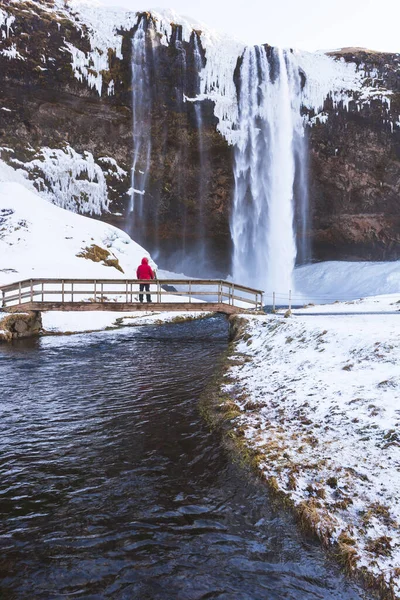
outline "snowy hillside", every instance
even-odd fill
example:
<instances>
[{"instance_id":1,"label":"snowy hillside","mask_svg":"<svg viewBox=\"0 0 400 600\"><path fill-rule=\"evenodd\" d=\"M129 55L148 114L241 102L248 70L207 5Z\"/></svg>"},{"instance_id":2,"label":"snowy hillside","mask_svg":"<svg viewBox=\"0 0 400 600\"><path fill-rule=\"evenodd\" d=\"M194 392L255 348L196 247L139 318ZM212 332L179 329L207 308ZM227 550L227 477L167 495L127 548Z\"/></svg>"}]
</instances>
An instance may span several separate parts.
<instances>
[{"instance_id":1,"label":"snowy hillside","mask_svg":"<svg viewBox=\"0 0 400 600\"><path fill-rule=\"evenodd\" d=\"M149 256L147 252L122 231L110 225L62 209L41 198L24 176L0 161L0 284L36 277L77 278L81 277L100 278L136 277L136 269L143 256ZM124 275L117 268L76 255L95 244L108 251L111 260L116 259Z\"/></svg>"}]
</instances>

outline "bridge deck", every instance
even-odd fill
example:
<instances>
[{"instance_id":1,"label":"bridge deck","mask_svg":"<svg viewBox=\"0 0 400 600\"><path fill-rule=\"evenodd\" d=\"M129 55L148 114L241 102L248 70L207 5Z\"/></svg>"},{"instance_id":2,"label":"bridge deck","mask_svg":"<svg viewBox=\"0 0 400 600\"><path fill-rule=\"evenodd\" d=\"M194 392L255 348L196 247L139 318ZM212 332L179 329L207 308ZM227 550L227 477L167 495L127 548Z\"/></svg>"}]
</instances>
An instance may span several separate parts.
<instances>
[{"instance_id":1,"label":"bridge deck","mask_svg":"<svg viewBox=\"0 0 400 600\"><path fill-rule=\"evenodd\" d=\"M146 302L142 303L110 302L28 302L14 305L2 309L10 313L33 311L77 311L81 312L88 311L136 312L139 311L144 312L155 311L153 312L201 311L223 313L229 315L238 313L242 310L238 307L227 304L215 302L192 303L186 302L169 303Z\"/></svg>"}]
</instances>

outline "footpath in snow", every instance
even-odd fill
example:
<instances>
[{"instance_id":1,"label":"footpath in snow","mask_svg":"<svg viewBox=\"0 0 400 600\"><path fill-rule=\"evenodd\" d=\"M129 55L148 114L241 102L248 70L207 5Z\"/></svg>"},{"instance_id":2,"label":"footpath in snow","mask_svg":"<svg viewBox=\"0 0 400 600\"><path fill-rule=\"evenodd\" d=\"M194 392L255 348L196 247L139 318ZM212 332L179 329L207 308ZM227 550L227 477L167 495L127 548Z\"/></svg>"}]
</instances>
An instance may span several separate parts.
<instances>
[{"instance_id":1,"label":"footpath in snow","mask_svg":"<svg viewBox=\"0 0 400 600\"><path fill-rule=\"evenodd\" d=\"M372 576L400 596L400 294L323 306L313 306L297 311L289 319L279 315L246 317L246 332L237 345L233 357L234 365L228 371L223 390L236 404L239 410L233 422L236 430L257 453L257 462L266 479L293 502L299 515L327 542L336 542L341 557L348 568L361 570L367 579Z\"/></svg>"}]
</instances>

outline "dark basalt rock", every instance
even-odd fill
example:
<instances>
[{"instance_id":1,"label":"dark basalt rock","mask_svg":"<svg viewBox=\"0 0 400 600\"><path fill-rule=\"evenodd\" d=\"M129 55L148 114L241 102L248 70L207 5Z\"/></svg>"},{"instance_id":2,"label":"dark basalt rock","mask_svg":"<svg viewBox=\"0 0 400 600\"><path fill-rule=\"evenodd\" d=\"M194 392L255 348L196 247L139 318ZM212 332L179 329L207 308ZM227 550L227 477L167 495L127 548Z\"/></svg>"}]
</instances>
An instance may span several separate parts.
<instances>
[{"instance_id":1,"label":"dark basalt rock","mask_svg":"<svg viewBox=\"0 0 400 600\"><path fill-rule=\"evenodd\" d=\"M367 72L377 72L378 76L366 81L366 85L374 84L391 90L390 109L379 97L370 99L359 111L354 101L350 102L348 111L342 107L334 108L328 98L323 109L329 115L326 123L310 128L310 191L313 255L316 259L384 260L400 258L400 126L392 126L400 117L400 55L374 52L361 49L344 49L330 55L355 63Z\"/></svg>"}]
</instances>

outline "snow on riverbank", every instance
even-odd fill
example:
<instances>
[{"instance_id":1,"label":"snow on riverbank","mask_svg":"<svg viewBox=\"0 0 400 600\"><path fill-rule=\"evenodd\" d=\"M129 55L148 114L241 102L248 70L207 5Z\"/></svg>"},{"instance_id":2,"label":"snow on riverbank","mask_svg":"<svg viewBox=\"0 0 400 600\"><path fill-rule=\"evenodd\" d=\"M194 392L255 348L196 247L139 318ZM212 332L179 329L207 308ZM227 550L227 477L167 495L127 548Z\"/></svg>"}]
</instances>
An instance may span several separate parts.
<instances>
[{"instance_id":1,"label":"snow on riverbank","mask_svg":"<svg viewBox=\"0 0 400 600\"><path fill-rule=\"evenodd\" d=\"M400 598L400 434L400 332L400 294L330 306L335 315L312 316L308 312L320 313L320 307L306 308L287 320L280 315L260 317L246 317L247 332L237 344L234 358L238 365L230 368L224 389L240 408L240 415L235 418L235 427L259 454L259 465L265 476L294 502L303 519L310 523L323 539L338 543L341 554L348 567L361 569L392 587ZM382 314L357 314L361 311L377 312Z\"/></svg>"},{"instance_id":2,"label":"snow on riverbank","mask_svg":"<svg viewBox=\"0 0 400 600\"><path fill-rule=\"evenodd\" d=\"M181 313L173 312L143 312L139 313L119 312L100 312L96 313L66 312L52 312L42 313L43 330L47 333L56 333L60 334L67 333L76 333L98 331L128 326L140 326L171 322L175 320L181 320L185 319L190 320L201 319L211 315L212 313L193 311Z\"/></svg>"}]
</instances>

